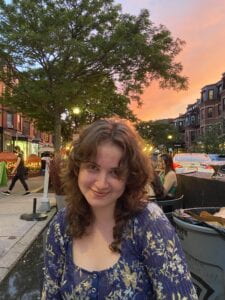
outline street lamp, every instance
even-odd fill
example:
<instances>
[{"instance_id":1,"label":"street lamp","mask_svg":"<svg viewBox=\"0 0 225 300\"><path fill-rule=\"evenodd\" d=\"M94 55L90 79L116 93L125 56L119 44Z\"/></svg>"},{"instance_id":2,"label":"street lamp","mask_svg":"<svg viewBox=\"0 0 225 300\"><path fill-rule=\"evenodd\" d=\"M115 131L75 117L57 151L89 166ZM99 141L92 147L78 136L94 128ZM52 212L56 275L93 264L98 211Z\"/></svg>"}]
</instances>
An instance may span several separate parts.
<instances>
[{"instance_id":1,"label":"street lamp","mask_svg":"<svg viewBox=\"0 0 225 300\"><path fill-rule=\"evenodd\" d=\"M172 142L173 137L170 133L167 137L167 139L171 142L168 142L168 152L171 153L173 152L173 150L171 146L172 146L171 140Z\"/></svg>"},{"instance_id":2,"label":"street lamp","mask_svg":"<svg viewBox=\"0 0 225 300\"><path fill-rule=\"evenodd\" d=\"M75 115L79 115L81 111L79 107L74 107L72 110Z\"/></svg>"},{"instance_id":3,"label":"street lamp","mask_svg":"<svg viewBox=\"0 0 225 300\"><path fill-rule=\"evenodd\" d=\"M78 107L74 107L72 110L74 117L73 115L74 128L75 132L76 132L79 126L79 120L78 116L80 115L81 111L82 110Z\"/></svg>"}]
</instances>

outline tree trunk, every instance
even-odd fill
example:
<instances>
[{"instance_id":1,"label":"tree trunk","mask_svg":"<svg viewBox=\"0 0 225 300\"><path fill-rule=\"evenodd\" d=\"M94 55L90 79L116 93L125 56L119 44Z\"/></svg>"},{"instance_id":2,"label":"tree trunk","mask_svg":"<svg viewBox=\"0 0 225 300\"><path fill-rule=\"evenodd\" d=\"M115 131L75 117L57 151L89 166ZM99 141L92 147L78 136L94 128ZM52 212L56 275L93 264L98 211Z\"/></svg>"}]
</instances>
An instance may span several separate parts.
<instances>
[{"instance_id":1,"label":"tree trunk","mask_svg":"<svg viewBox=\"0 0 225 300\"><path fill-rule=\"evenodd\" d=\"M61 139L62 141L61 132L61 116L60 114L55 116L54 133L54 148L56 152L59 152L61 147Z\"/></svg>"}]
</instances>

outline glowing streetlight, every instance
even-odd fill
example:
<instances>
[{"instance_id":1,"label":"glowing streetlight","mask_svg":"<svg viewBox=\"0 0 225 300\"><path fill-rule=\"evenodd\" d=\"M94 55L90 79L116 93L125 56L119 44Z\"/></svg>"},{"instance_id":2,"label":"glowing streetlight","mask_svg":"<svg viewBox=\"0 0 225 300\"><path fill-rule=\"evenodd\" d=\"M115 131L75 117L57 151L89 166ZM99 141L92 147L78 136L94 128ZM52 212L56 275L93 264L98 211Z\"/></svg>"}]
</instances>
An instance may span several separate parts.
<instances>
[{"instance_id":1,"label":"glowing streetlight","mask_svg":"<svg viewBox=\"0 0 225 300\"><path fill-rule=\"evenodd\" d=\"M81 111L79 107L74 107L72 110L75 115L79 115Z\"/></svg>"},{"instance_id":2,"label":"glowing streetlight","mask_svg":"<svg viewBox=\"0 0 225 300\"><path fill-rule=\"evenodd\" d=\"M166 137L170 140L174 137L171 135L169 135Z\"/></svg>"}]
</instances>

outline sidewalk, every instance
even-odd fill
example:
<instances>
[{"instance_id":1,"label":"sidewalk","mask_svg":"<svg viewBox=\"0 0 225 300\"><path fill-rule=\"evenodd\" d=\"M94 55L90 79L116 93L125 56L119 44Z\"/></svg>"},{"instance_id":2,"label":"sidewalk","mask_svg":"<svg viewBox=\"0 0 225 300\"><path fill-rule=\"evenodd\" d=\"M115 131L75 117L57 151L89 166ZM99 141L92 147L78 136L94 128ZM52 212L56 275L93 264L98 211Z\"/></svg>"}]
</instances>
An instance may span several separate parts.
<instances>
[{"instance_id":1,"label":"sidewalk","mask_svg":"<svg viewBox=\"0 0 225 300\"><path fill-rule=\"evenodd\" d=\"M16 262L20 259L40 233L46 226L56 212L54 194L50 193L48 196L52 209L48 214L48 218L43 221L28 221L20 219L21 214L27 213L31 215L33 207L33 198L37 198L37 210L40 206L43 194L37 192L43 189L44 176L35 177L29 178L28 183L31 193L31 194L23 197L24 189L20 182L18 181L10 196L0 194L0 282L2 281L11 269L15 266ZM1 191L7 190L7 188L0 188Z\"/></svg>"},{"instance_id":2,"label":"sidewalk","mask_svg":"<svg viewBox=\"0 0 225 300\"><path fill-rule=\"evenodd\" d=\"M44 176L35 176L37 177L32 177L27 180L26 181L31 192L37 192L43 188L44 178ZM18 194L16 195L20 194L22 195L25 191L20 181L18 180L15 185L12 191L12 194L10 195ZM7 187L0 187L0 191L4 191L7 190ZM0 199L6 196L4 196L4 195L0 194ZM8 187L11 181L11 180L8 181Z\"/></svg>"}]
</instances>

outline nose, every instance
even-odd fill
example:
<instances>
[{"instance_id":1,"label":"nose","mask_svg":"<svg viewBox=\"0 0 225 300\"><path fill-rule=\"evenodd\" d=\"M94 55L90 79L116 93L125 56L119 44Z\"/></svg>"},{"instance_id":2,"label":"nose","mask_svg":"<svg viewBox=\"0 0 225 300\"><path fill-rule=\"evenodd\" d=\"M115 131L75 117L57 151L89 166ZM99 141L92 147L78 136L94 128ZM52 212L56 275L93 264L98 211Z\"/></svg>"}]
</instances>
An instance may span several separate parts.
<instances>
[{"instance_id":1,"label":"nose","mask_svg":"<svg viewBox=\"0 0 225 300\"><path fill-rule=\"evenodd\" d=\"M100 172L97 177L96 180L95 184L96 186L99 190L103 190L107 188L108 188L109 185L107 175L106 173Z\"/></svg>"}]
</instances>

